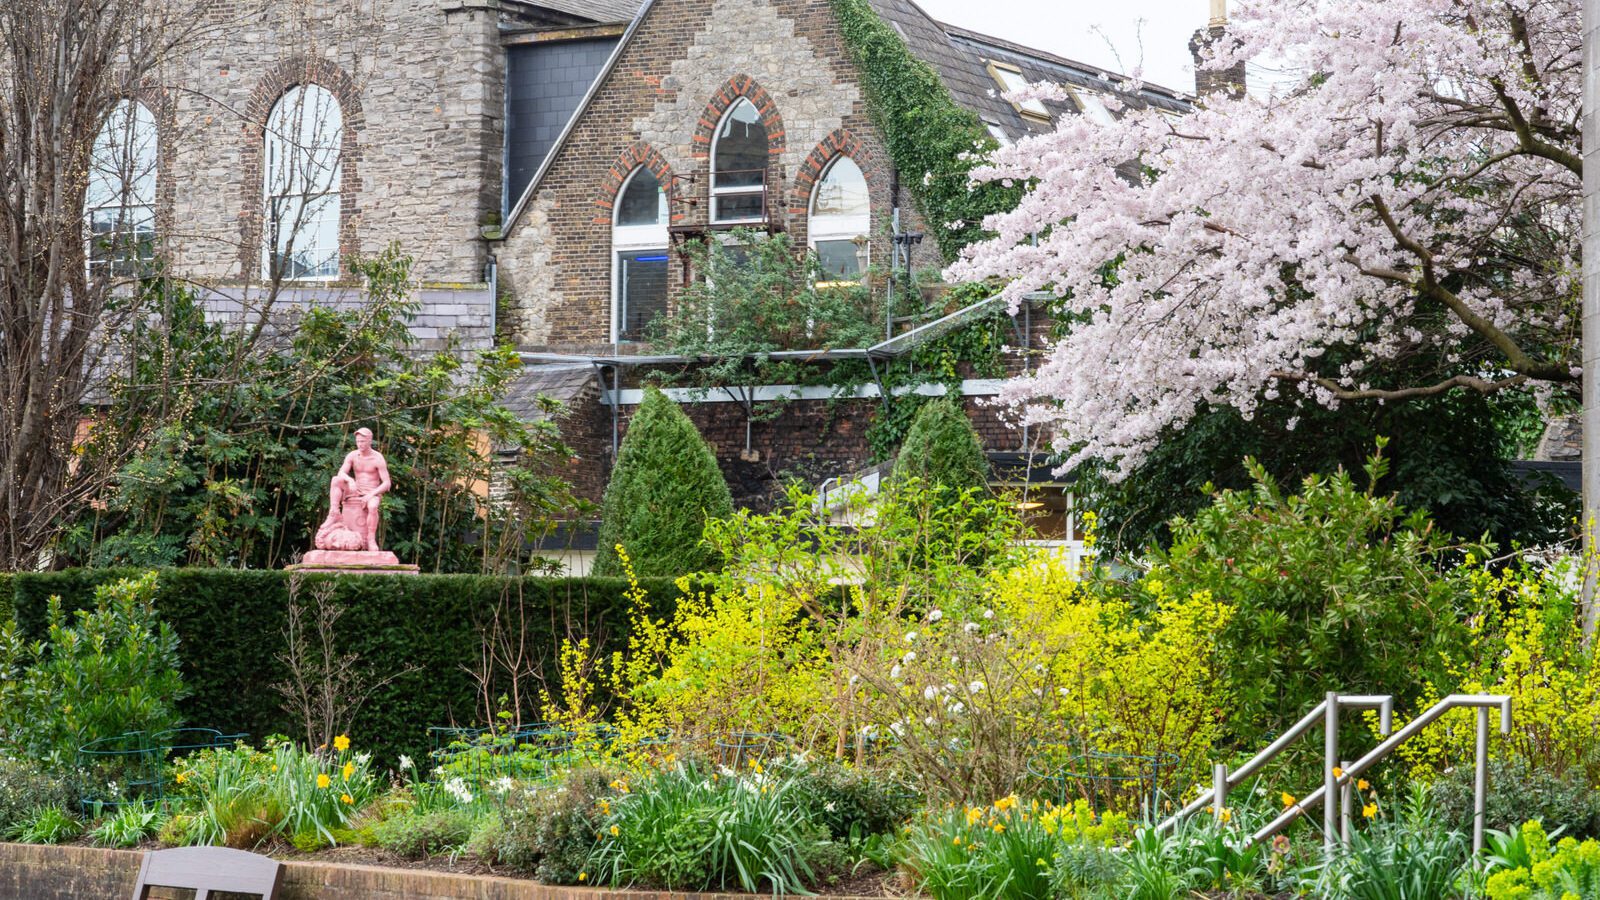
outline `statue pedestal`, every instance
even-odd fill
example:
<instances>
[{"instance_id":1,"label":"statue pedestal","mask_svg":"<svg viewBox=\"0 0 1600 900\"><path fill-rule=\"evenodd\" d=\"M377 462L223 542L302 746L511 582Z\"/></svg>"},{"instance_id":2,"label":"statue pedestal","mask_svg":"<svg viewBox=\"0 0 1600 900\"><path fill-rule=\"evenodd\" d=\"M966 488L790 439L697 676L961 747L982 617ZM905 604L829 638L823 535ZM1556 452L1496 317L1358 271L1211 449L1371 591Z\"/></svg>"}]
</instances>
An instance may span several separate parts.
<instances>
[{"instance_id":1,"label":"statue pedestal","mask_svg":"<svg viewBox=\"0 0 1600 900\"><path fill-rule=\"evenodd\" d=\"M286 571L301 572L364 574L418 574L418 566L409 564L401 564L394 553L387 551L332 550L311 550L306 553L299 564L287 566Z\"/></svg>"}]
</instances>

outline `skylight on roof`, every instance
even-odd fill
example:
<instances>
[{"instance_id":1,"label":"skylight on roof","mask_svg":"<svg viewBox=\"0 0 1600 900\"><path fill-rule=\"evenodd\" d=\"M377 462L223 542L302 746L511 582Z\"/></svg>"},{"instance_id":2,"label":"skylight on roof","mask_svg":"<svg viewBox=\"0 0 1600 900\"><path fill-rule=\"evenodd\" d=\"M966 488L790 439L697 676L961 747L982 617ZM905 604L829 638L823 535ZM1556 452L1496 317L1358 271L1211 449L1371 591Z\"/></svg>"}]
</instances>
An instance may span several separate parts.
<instances>
[{"instance_id":1,"label":"skylight on roof","mask_svg":"<svg viewBox=\"0 0 1600 900\"><path fill-rule=\"evenodd\" d=\"M988 68L992 76L1006 94L1025 89L1030 84L1017 67L1004 63L989 61ZM1051 117L1049 112L1042 101L1037 99L1019 101L1011 101L1020 113L1029 117L1049 121Z\"/></svg>"},{"instance_id":2,"label":"skylight on roof","mask_svg":"<svg viewBox=\"0 0 1600 900\"><path fill-rule=\"evenodd\" d=\"M1081 113L1097 124L1110 125L1114 123L1114 118L1099 96L1091 92L1080 89L1073 91L1073 96Z\"/></svg>"}]
</instances>

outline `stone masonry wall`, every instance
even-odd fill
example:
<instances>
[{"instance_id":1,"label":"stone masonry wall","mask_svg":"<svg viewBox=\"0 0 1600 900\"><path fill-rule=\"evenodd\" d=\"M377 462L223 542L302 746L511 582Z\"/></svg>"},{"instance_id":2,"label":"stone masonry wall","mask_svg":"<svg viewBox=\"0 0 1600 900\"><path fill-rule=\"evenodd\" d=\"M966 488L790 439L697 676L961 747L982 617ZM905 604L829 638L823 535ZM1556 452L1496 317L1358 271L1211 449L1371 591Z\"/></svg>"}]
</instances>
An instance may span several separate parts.
<instances>
[{"instance_id":1,"label":"stone masonry wall","mask_svg":"<svg viewBox=\"0 0 1600 900\"><path fill-rule=\"evenodd\" d=\"M486 257L478 228L498 211L503 107L503 58L492 0L354 0L335 4L271 3L255 15L261 4L224 0L210 9L218 28L211 39L162 72L158 81L171 110L161 134L162 172L170 174L171 207L161 218L167 225L167 250L178 273L209 282L230 284L261 277L262 137L267 115L286 89L309 80L328 88L339 98L346 125L343 165L341 250L373 254L393 240L416 259L415 274L423 282L445 285L482 282Z\"/></svg>"},{"instance_id":2,"label":"stone masonry wall","mask_svg":"<svg viewBox=\"0 0 1600 900\"><path fill-rule=\"evenodd\" d=\"M673 225L702 225L708 220L709 136L723 111L741 95L761 109L769 130L770 215L802 246L807 242L805 212L815 174L840 151L850 153L864 172L872 201L873 260L888 260L887 234L894 176L886 147L870 119L858 76L827 4L802 0L657 0L532 195L497 253L505 285L513 297L508 327L523 347L586 352L611 340L611 204L627 173L636 165L659 155L676 183L671 211ZM899 200L907 230L924 230L903 188ZM674 252L668 283L682 284L683 258ZM931 241L924 242L917 265L933 264Z\"/></svg>"}]
</instances>

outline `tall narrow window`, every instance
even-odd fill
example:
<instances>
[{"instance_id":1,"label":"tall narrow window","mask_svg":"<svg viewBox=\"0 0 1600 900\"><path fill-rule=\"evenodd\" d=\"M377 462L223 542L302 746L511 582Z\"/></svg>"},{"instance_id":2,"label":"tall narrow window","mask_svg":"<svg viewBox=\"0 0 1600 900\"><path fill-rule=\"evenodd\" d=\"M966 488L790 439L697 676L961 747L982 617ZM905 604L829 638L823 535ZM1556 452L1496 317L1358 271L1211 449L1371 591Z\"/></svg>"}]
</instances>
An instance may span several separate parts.
<instances>
[{"instance_id":1,"label":"tall narrow window","mask_svg":"<svg viewBox=\"0 0 1600 900\"><path fill-rule=\"evenodd\" d=\"M88 260L91 273L103 273L119 277L135 275L154 258L157 139L155 119L146 105L130 99L118 102L98 133L92 150L85 202L88 236Z\"/></svg>"},{"instance_id":2,"label":"tall narrow window","mask_svg":"<svg viewBox=\"0 0 1600 900\"><path fill-rule=\"evenodd\" d=\"M748 99L740 98L727 112L718 126L712 151L711 202L711 220L715 223L759 223L766 219L766 171L768 159L768 135L758 110Z\"/></svg>"},{"instance_id":3,"label":"tall narrow window","mask_svg":"<svg viewBox=\"0 0 1600 900\"><path fill-rule=\"evenodd\" d=\"M867 237L870 229L870 207L867 183L859 166L849 156L839 155L832 161L817 184L811 200L808 236L810 245L817 254L825 277L833 281L850 282L859 281L866 263Z\"/></svg>"},{"instance_id":4,"label":"tall narrow window","mask_svg":"<svg viewBox=\"0 0 1600 900\"><path fill-rule=\"evenodd\" d=\"M613 235L613 341L636 341L644 339L652 322L666 310L668 271L668 212L665 192L656 175L643 165L634 170L620 192L615 208Z\"/></svg>"},{"instance_id":5,"label":"tall narrow window","mask_svg":"<svg viewBox=\"0 0 1600 900\"><path fill-rule=\"evenodd\" d=\"M332 279L338 275L342 169L340 157L343 137L342 111L332 93L316 84L294 86L282 96L268 118L265 146L264 185L266 232L263 261L264 277L271 279Z\"/></svg>"}]
</instances>

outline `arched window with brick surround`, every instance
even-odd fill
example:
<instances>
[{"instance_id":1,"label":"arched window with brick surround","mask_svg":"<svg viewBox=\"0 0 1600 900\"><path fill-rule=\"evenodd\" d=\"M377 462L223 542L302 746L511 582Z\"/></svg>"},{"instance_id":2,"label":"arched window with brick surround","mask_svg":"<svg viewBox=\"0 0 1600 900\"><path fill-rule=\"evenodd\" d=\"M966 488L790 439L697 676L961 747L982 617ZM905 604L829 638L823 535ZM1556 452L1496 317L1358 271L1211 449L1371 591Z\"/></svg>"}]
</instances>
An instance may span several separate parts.
<instances>
[{"instance_id":1,"label":"arched window with brick surround","mask_svg":"<svg viewBox=\"0 0 1600 900\"><path fill-rule=\"evenodd\" d=\"M155 117L146 105L134 99L123 99L114 108L98 132L92 149L85 200L85 216L88 233L88 261L90 273L105 273L118 277L135 275L153 260L156 234L157 127Z\"/></svg>"},{"instance_id":2,"label":"arched window with brick surround","mask_svg":"<svg viewBox=\"0 0 1600 900\"><path fill-rule=\"evenodd\" d=\"M263 254L263 274L266 279L325 280L336 278L340 268L339 246L342 178L343 113L337 100L330 90L316 84L299 84L288 89L273 107L266 124L263 175L266 233Z\"/></svg>"},{"instance_id":3,"label":"arched window with brick surround","mask_svg":"<svg viewBox=\"0 0 1600 900\"><path fill-rule=\"evenodd\" d=\"M859 281L866 264L867 238L870 228L870 204L867 182L858 164L848 155L841 154L835 157L816 184L810 200L807 233L810 247L817 254L825 277L832 281L845 282Z\"/></svg>"},{"instance_id":4,"label":"arched window with brick surround","mask_svg":"<svg viewBox=\"0 0 1600 900\"><path fill-rule=\"evenodd\" d=\"M719 224L758 223L766 220L766 179L769 150L768 132L758 108L745 97L741 97L728 108L717 127L711 153L711 222Z\"/></svg>"},{"instance_id":5,"label":"arched window with brick surround","mask_svg":"<svg viewBox=\"0 0 1600 900\"><path fill-rule=\"evenodd\" d=\"M653 319L666 311L668 270L668 208L665 192L659 178L648 166L640 165L633 170L616 198L612 231L613 273L612 338L614 342L643 340Z\"/></svg>"}]
</instances>

